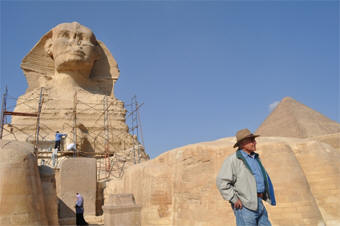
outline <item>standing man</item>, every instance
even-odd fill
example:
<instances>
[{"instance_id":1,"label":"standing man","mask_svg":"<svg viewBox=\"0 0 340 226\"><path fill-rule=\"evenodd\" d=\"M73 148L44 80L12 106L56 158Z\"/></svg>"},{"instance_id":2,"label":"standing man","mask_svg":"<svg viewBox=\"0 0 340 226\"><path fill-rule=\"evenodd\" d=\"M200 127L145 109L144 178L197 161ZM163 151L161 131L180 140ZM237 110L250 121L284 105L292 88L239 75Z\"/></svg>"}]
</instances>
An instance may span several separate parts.
<instances>
[{"instance_id":1,"label":"standing man","mask_svg":"<svg viewBox=\"0 0 340 226\"><path fill-rule=\"evenodd\" d=\"M76 197L77 197L75 208L76 208L76 224L77 226L88 225L88 224L85 220L83 215L84 213L84 200L82 196L78 193L76 193Z\"/></svg>"},{"instance_id":2,"label":"standing man","mask_svg":"<svg viewBox=\"0 0 340 226\"><path fill-rule=\"evenodd\" d=\"M236 133L236 137L237 141L233 148L238 148L236 152L229 156L224 162L217 177L216 182L218 188L223 198L231 203L232 208L236 217L236 222L237 226L271 226L266 209L262 202L263 199L272 205L276 205L273 186L269 177L262 164L256 151L256 143L255 138L259 136L253 134L247 129L242 129Z\"/></svg>"},{"instance_id":3,"label":"standing man","mask_svg":"<svg viewBox=\"0 0 340 226\"><path fill-rule=\"evenodd\" d=\"M60 150L60 143L62 138L67 136L67 134L63 134L58 132L60 131L56 131L55 138L55 147L53 148L58 149L59 152Z\"/></svg>"}]
</instances>

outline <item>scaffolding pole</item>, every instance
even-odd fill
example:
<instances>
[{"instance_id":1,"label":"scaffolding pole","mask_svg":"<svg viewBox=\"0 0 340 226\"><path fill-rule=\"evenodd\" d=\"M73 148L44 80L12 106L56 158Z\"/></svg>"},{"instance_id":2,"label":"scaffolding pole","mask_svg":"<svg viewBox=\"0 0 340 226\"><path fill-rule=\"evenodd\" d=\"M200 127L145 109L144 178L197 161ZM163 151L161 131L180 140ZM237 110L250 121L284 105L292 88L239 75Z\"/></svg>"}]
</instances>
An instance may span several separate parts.
<instances>
[{"instance_id":1,"label":"scaffolding pole","mask_svg":"<svg viewBox=\"0 0 340 226\"><path fill-rule=\"evenodd\" d=\"M40 91L39 103L38 107L37 118L36 126L35 141L34 150L37 157L38 147L39 140L40 124L40 115L42 107L43 97L42 99L43 86Z\"/></svg>"},{"instance_id":2,"label":"scaffolding pole","mask_svg":"<svg viewBox=\"0 0 340 226\"><path fill-rule=\"evenodd\" d=\"M5 121L6 104L7 98L7 94L8 90L6 85L5 93L3 95L1 107L1 116L0 114L1 119L0 124L1 122L0 135L0 139L2 139L3 133L3 129Z\"/></svg>"},{"instance_id":3,"label":"scaffolding pole","mask_svg":"<svg viewBox=\"0 0 340 226\"><path fill-rule=\"evenodd\" d=\"M75 145L76 150L74 152L73 157L76 157L78 155L77 142L77 116L76 118L77 114L76 115L77 107L77 91L75 91L74 97L73 116L73 141Z\"/></svg>"},{"instance_id":4,"label":"scaffolding pole","mask_svg":"<svg viewBox=\"0 0 340 226\"><path fill-rule=\"evenodd\" d=\"M140 163L140 147L138 143L139 134L138 130L140 126L139 123L140 119L139 118L139 110L143 103L139 105L138 104L136 95L134 95L131 100L131 111L128 117L131 116L131 127L130 129L133 137L136 136L136 141L134 138L133 141L133 147L132 149L134 157L134 164L138 163L136 162ZM137 152L137 161L136 158L136 150Z\"/></svg>"},{"instance_id":5,"label":"scaffolding pole","mask_svg":"<svg viewBox=\"0 0 340 226\"><path fill-rule=\"evenodd\" d=\"M137 112L137 115L139 126L141 138L142 144L144 148L145 146L144 145L144 141L142 127L140 113L139 109Z\"/></svg>"},{"instance_id":6,"label":"scaffolding pole","mask_svg":"<svg viewBox=\"0 0 340 226\"><path fill-rule=\"evenodd\" d=\"M109 133L108 116L108 109L107 96L104 96L104 122L105 140L105 168L107 172L109 172L111 167L110 165L110 161L108 153L109 151Z\"/></svg>"}]
</instances>

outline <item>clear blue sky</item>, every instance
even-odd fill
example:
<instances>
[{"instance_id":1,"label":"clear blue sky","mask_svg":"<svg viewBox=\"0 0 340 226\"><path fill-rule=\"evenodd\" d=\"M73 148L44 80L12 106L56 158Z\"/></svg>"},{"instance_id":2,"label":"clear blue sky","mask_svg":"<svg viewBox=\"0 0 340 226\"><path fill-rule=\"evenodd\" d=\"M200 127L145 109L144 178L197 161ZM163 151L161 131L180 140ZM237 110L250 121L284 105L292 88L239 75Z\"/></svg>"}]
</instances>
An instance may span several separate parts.
<instances>
[{"instance_id":1,"label":"clear blue sky","mask_svg":"<svg viewBox=\"0 0 340 226\"><path fill-rule=\"evenodd\" d=\"M141 111L142 125L146 149L152 158L166 151L183 145L233 136L237 130L247 127L254 131L270 113L268 106L286 96L290 96L334 120L340 122L339 93L339 1L188 1L184 2L172 1L138 1L134 2L120 1L1 1L1 93L7 84L11 96L23 95L27 86L25 78L19 66L23 58L44 34L59 23L77 21L93 30L97 38L105 43L117 61L121 71L120 77L116 85L115 96L127 103L135 93L139 101L144 103Z\"/></svg>"}]
</instances>

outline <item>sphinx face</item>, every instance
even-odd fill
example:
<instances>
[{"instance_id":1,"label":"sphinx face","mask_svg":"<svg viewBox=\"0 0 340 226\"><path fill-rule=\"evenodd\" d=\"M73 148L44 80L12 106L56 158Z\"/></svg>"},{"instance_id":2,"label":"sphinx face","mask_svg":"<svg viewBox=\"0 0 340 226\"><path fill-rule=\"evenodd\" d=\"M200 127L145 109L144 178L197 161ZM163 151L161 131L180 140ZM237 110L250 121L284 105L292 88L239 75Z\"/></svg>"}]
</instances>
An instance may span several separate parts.
<instances>
[{"instance_id":1,"label":"sphinx face","mask_svg":"<svg viewBox=\"0 0 340 226\"><path fill-rule=\"evenodd\" d=\"M52 55L55 62L55 67L58 72L71 71L90 71L94 65L94 61L98 59L97 42L95 37L91 30L79 24L79 23L74 22L72 23L67 23L61 24L52 29L53 33L50 46L48 47L51 55Z\"/></svg>"}]
</instances>

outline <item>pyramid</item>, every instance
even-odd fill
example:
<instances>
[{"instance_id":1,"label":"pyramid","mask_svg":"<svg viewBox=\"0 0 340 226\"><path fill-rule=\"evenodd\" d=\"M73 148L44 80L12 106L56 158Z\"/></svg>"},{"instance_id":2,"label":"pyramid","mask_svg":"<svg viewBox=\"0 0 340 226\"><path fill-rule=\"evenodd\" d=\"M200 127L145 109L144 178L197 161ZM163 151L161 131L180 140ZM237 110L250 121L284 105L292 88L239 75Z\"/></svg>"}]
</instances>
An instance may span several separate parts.
<instances>
[{"instance_id":1,"label":"pyramid","mask_svg":"<svg viewBox=\"0 0 340 226\"><path fill-rule=\"evenodd\" d=\"M329 134L338 133L340 132L340 124L330 119L318 112L301 103L290 97L285 97L264 121L259 127L256 132L262 136L274 136L289 137L304 138Z\"/></svg>"}]
</instances>

